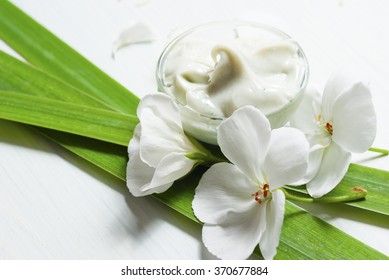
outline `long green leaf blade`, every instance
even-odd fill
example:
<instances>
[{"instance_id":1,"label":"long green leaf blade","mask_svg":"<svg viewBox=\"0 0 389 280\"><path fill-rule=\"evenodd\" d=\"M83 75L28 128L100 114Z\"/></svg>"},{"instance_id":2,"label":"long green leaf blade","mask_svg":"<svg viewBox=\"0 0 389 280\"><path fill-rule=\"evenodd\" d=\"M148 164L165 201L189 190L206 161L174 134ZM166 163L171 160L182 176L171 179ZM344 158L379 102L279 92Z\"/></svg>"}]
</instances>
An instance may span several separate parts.
<instances>
[{"instance_id":1,"label":"long green leaf blade","mask_svg":"<svg viewBox=\"0 0 389 280\"><path fill-rule=\"evenodd\" d=\"M370 248L363 243L349 236L340 238L343 232L323 221L313 216L290 202L286 202L285 215L281 238L282 242L300 252L310 259L339 259L389 259L388 257L381 253ZM277 254L276 259L286 259L289 255L282 255L283 250L281 247L281 251ZM304 238L302 235L304 232Z\"/></svg>"},{"instance_id":2,"label":"long green leaf blade","mask_svg":"<svg viewBox=\"0 0 389 280\"><path fill-rule=\"evenodd\" d=\"M100 108L108 110L112 110L111 108L97 99L58 79L44 72L1 51L0 52L0 90L21 92L32 95L75 104L88 104L89 107Z\"/></svg>"},{"instance_id":3,"label":"long green leaf blade","mask_svg":"<svg viewBox=\"0 0 389 280\"><path fill-rule=\"evenodd\" d=\"M87 104L91 107L111 110L111 108L96 99L66 83L55 78L26 63L19 60L1 51L0 52L0 90L21 92L36 96L82 105ZM60 145L88 161L94 161L95 164L104 170L125 181L125 167L127 160L127 151L123 147L89 138L73 135L54 130L46 129L36 126L35 130Z\"/></svg>"},{"instance_id":4,"label":"long green leaf blade","mask_svg":"<svg viewBox=\"0 0 389 280\"><path fill-rule=\"evenodd\" d=\"M91 107L109 110L112 109L96 99L64 82L53 77L28 64L21 61L1 51L0 52L0 90L21 92L36 96L58 100L81 105L86 104ZM35 130L60 145L88 161L91 161L102 169L119 178L125 181L125 167L127 160L127 151L123 147L89 138L73 135L54 130L46 129L36 126Z\"/></svg>"},{"instance_id":5,"label":"long green leaf blade","mask_svg":"<svg viewBox=\"0 0 389 280\"><path fill-rule=\"evenodd\" d=\"M63 132L41 128L36 128L37 131L46 137L89 162L99 167L103 170L124 181L126 180L126 166L128 159L128 155L126 147L121 146L114 144L80 136L69 134Z\"/></svg>"},{"instance_id":6,"label":"long green leaf blade","mask_svg":"<svg viewBox=\"0 0 389 280\"><path fill-rule=\"evenodd\" d=\"M368 191L365 201L362 203L354 202L350 202L346 204L367 210L374 211L382 214L389 215L389 172L355 164L351 164L348 171L340 184L339 189L352 187L356 186L360 186Z\"/></svg>"},{"instance_id":7,"label":"long green leaf blade","mask_svg":"<svg viewBox=\"0 0 389 280\"><path fill-rule=\"evenodd\" d=\"M117 110L129 114L135 114L139 99L78 53L23 12L8 1L0 1L0 38L4 41L32 64L61 79L89 94L95 96Z\"/></svg>"},{"instance_id":8,"label":"long green leaf blade","mask_svg":"<svg viewBox=\"0 0 389 280\"><path fill-rule=\"evenodd\" d=\"M80 105L73 104L19 93L4 91L0 91L0 118L46 128L49 128L101 140L120 145L127 146L131 137L138 120L135 116L126 115L106 110L92 108Z\"/></svg>"},{"instance_id":9,"label":"long green leaf blade","mask_svg":"<svg viewBox=\"0 0 389 280\"><path fill-rule=\"evenodd\" d=\"M389 215L389 172L355 164L351 164L345 176L335 189L323 197L339 196L347 192L351 188L360 187L366 190L367 194L363 201L348 202L345 204L355 207L367 210L386 215ZM306 187L288 187L292 190L307 194Z\"/></svg>"}]
</instances>

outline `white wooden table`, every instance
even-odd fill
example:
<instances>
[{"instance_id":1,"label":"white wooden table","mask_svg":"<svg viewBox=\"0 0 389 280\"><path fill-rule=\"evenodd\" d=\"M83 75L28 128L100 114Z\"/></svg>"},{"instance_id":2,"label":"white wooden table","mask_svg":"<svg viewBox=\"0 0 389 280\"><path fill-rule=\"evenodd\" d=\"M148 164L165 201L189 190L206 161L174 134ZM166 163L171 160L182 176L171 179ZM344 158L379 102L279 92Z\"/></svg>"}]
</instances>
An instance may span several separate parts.
<instances>
[{"instance_id":1,"label":"white wooden table","mask_svg":"<svg viewBox=\"0 0 389 280\"><path fill-rule=\"evenodd\" d=\"M368 1L335 0L317 1L301 0L297 1L221 0L208 1L204 0L189 1L175 0L67 0L13 0L14 3L114 78L140 97L156 90L155 68L158 57L168 39L181 30L201 23L222 19L239 19L259 21L280 28L297 40L305 51L310 63L310 81L321 89L329 76L334 70L341 68L351 72L360 71L370 82L378 116L378 133L374 146L389 149L389 18L387 14L389 2L376 0ZM134 198L127 192L122 183L34 132L28 127L0 120L0 259L201 259L213 257L202 247L200 227L151 198ZM367 219L364 210L318 206L309 209L319 216L380 251L389 255L389 218L375 214L374 220ZM111 56L112 45L119 33L134 22L148 23L156 35L154 43L133 45L119 51L114 61ZM389 157L370 160L374 155L366 154L354 159L363 164L389 170ZM1 49L10 50L0 42Z\"/></svg>"}]
</instances>

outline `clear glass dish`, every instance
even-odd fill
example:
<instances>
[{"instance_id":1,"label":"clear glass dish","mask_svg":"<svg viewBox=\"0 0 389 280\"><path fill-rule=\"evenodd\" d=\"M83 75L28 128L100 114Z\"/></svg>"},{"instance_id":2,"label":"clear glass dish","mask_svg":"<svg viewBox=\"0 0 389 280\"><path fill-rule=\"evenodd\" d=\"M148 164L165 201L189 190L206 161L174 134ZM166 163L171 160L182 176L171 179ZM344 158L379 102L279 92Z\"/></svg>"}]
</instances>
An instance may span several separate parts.
<instances>
[{"instance_id":1,"label":"clear glass dish","mask_svg":"<svg viewBox=\"0 0 389 280\"><path fill-rule=\"evenodd\" d=\"M211 115L200 113L187 105L176 97L171 88L171 82L166 75L166 66L171 59L175 59L175 49L179 48L181 44L187 44L193 41L213 42L217 44L221 41L231 40L240 36L256 38L269 42L283 40L287 40L297 46L297 55L301 62L301 73L299 73L296 86L291 93L292 98L281 108L276 111L266 114L271 124L272 128L277 128L285 125L299 105L302 99L304 91L308 81L309 71L308 61L302 49L295 40L283 32L273 27L258 23L241 21L224 21L204 24L190 29L173 39L166 47L162 53L158 61L156 73L156 77L159 91L167 94L175 100L179 108L184 129L187 133L204 142L212 144L216 144L217 127L225 117Z\"/></svg>"}]
</instances>

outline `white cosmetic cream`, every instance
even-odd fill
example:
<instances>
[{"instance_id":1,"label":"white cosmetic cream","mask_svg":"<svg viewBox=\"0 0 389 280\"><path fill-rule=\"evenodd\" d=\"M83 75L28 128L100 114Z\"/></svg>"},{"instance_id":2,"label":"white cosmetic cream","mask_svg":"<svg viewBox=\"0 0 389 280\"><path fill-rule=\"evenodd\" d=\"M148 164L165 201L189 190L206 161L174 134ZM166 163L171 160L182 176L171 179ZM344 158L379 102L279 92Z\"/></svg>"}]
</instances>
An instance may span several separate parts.
<instances>
[{"instance_id":1,"label":"white cosmetic cream","mask_svg":"<svg viewBox=\"0 0 389 280\"><path fill-rule=\"evenodd\" d=\"M299 45L291 38L282 32L270 27L254 23L232 21L207 24L190 30L179 36L170 43L164 51L158 63L157 72L157 78L159 90L172 96L179 105L184 128L186 132L207 143L216 144L216 129L220 122L242 106L251 105L261 110L269 119L273 128L283 126L297 107L301 99L308 77L308 63Z\"/></svg>"}]
</instances>

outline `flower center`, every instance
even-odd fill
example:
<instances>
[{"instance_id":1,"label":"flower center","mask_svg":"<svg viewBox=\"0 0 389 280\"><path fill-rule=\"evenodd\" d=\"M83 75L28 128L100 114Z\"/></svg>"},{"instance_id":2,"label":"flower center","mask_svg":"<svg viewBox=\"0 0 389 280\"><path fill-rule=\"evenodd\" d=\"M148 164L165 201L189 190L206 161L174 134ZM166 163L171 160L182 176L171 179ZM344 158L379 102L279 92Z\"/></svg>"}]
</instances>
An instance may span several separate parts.
<instances>
[{"instance_id":1,"label":"flower center","mask_svg":"<svg viewBox=\"0 0 389 280\"><path fill-rule=\"evenodd\" d=\"M268 198L270 192L269 190L269 186L268 184L264 184L262 188L256 192L250 195L253 196L255 201L259 204L260 204Z\"/></svg>"},{"instance_id":2,"label":"flower center","mask_svg":"<svg viewBox=\"0 0 389 280\"><path fill-rule=\"evenodd\" d=\"M329 121L326 122L322 120L322 115L320 114L316 116L317 123L320 128L325 130L328 134L332 136L333 134L333 126L331 122Z\"/></svg>"},{"instance_id":3,"label":"flower center","mask_svg":"<svg viewBox=\"0 0 389 280\"><path fill-rule=\"evenodd\" d=\"M333 133L333 127L331 123L329 122L328 121L325 125L325 127L329 134L332 135Z\"/></svg>"}]
</instances>

